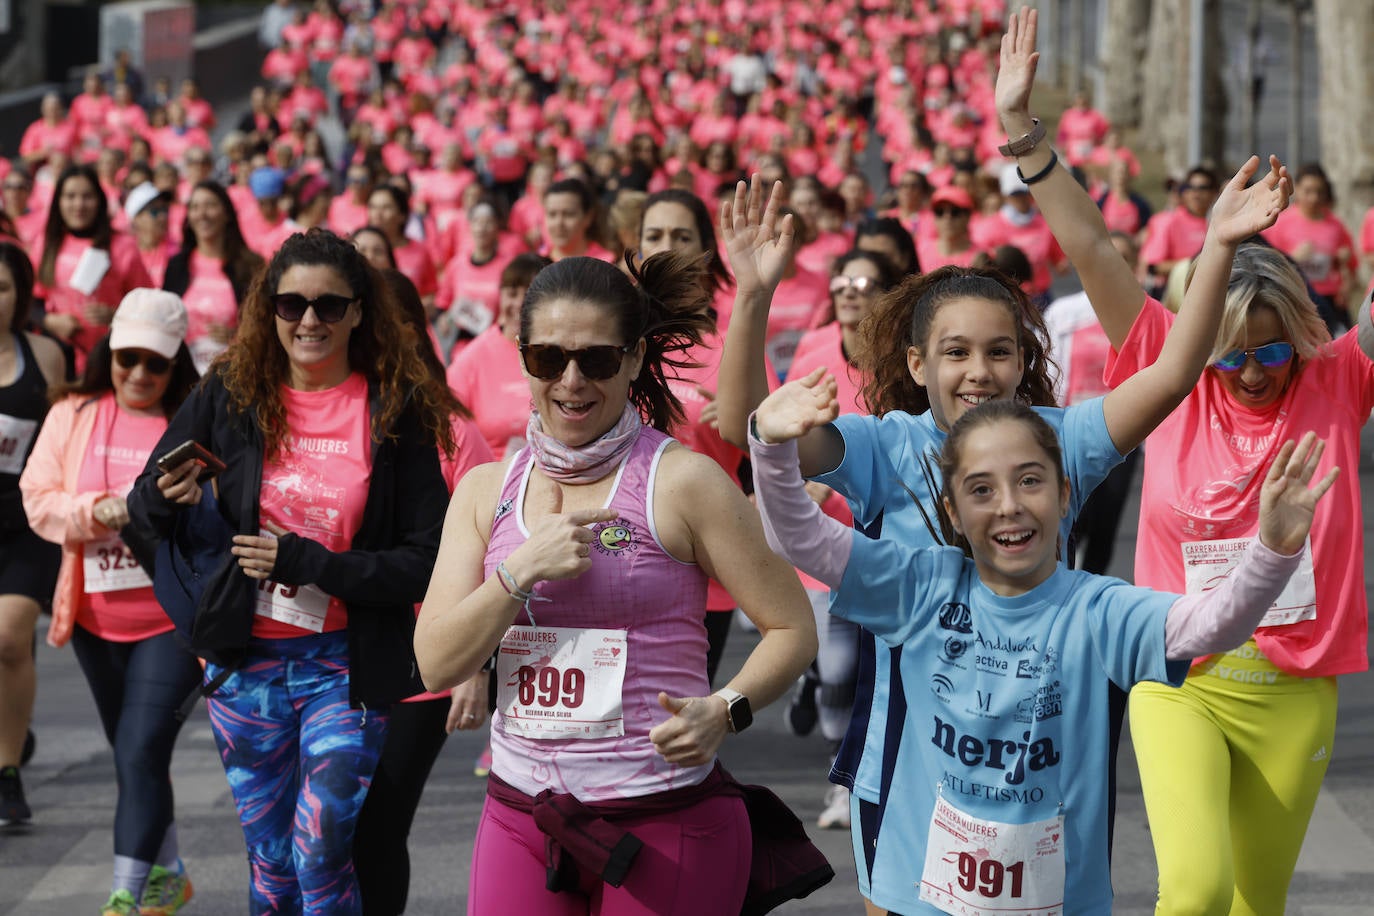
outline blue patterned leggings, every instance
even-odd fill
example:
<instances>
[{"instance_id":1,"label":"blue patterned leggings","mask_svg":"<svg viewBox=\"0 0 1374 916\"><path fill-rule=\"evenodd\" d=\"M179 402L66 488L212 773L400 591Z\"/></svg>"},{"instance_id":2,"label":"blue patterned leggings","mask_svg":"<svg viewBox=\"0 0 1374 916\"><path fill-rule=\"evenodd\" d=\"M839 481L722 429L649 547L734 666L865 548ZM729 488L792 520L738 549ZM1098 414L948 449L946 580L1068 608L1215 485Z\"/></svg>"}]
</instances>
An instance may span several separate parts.
<instances>
[{"instance_id":1,"label":"blue patterned leggings","mask_svg":"<svg viewBox=\"0 0 1374 916\"><path fill-rule=\"evenodd\" d=\"M349 707L346 632L290 639L252 640L247 660L216 690L206 705L246 840L251 870L250 912L256 916L349 916L363 912L351 854L357 821L384 743L388 717L384 712ZM212 678L221 670L211 664L206 678Z\"/></svg>"}]
</instances>

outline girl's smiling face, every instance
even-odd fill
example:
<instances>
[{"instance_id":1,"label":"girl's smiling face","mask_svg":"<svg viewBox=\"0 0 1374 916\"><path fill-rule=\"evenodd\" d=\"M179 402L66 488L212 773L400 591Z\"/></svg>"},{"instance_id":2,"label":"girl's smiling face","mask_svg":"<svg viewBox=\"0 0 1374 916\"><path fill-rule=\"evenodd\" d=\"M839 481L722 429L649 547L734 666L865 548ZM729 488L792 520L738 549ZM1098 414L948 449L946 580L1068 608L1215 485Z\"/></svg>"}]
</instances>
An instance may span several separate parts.
<instances>
[{"instance_id":1,"label":"girl's smiling face","mask_svg":"<svg viewBox=\"0 0 1374 916\"><path fill-rule=\"evenodd\" d=\"M1048 579L1058 563L1059 527L1069 508L1069 488L1054 459L1040 443L1028 422L1004 418L967 431L961 440L957 468L946 486L945 508L957 532L965 538L982 583L999 596L1021 595Z\"/></svg>"},{"instance_id":2,"label":"girl's smiling face","mask_svg":"<svg viewBox=\"0 0 1374 916\"><path fill-rule=\"evenodd\" d=\"M932 415L938 427L946 431L965 413L984 401L1013 397L1020 384L1024 367L1018 341L1018 328L1007 305L984 298L967 297L944 302L935 313L924 348L912 347L908 350L908 367L913 379L927 390Z\"/></svg>"}]
</instances>

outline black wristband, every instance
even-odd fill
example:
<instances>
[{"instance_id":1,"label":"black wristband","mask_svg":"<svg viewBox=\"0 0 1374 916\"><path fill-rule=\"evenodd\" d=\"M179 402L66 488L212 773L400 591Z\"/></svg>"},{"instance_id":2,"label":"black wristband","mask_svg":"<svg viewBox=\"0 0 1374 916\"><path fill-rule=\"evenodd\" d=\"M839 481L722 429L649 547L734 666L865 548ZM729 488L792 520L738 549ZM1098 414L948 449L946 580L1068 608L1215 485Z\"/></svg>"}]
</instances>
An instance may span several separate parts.
<instances>
[{"instance_id":1,"label":"black wristband","mask_svg":"<svg viewBox=\"0 0 1374 916\"><path fill-rule=\"evenodd\" d=\"M1051 157L1049 161L1043 169L1033 175L1028 177L1023 174L1018 164L1016 171L1019 178L1028 186L1034 185L1048 177L1056 167L1059 161L1055 151L1051 148Z\"/></svg>"}]
</instances>

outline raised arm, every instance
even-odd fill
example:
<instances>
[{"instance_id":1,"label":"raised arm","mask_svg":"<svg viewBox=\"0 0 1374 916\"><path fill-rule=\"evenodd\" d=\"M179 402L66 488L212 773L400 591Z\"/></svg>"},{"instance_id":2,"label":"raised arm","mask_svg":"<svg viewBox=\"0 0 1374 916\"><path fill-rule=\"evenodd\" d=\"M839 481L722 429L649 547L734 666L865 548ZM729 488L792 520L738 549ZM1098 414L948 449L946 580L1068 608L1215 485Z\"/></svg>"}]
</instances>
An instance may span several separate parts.
<instances>
[{"instance_id":1,"label":"raised arm","mask_svg":"<svg viewBox=\"0 0 1374 916\"><path fill-rule=\"evenodd\" d=\"M1227 286L1238 243L1272 224L1287 205L1292 186L1285 168L1271 155L1269 172L1256 184L1246 187L1259 168L1259 157L1252 156L1230 180L1215 203L1205 242L1176 320L1156 360L1117 386L1105 399L1104 412L1110 436L1123 454L1138 445L1195 388L1213 349L1225 306Z\"/></svg>"},{"instance_id":2,"label":"raised arm","mask_svg":"<svg viewBox=\"0 0 1374 916\"><path fill-rule=\"evenodd\" d=\"M829 423L838 413L835 381L822 366L801 379L786 384L768 397L755 414L756 433L749 440L754 476L756 501L769 547L797 567L835 589L841 583L852 545L851 529L823 512L806 491L800 474L796 443L812 430Z\"/></svg>"},{"instance_id":3,"label":"raised arm","mask_svg":"<svg viewBox=\"0 0 1374 916\"><path fill-rule=\"evenodd\" d=\"M1113 347L1121 347L1144 302L1144 293L1134 274L1113 245L1099 208L1062 164L1056 164L1046 176L1030 185L1032 196L1061 247L1077 271L1085 291ZM995 91L995 101L1003 129L1011 140L1033 132L1034 123L1028 107L1039 56L1036 49L1037 11L1024 8L1010 17L1002 42L1000 62ZM1034 177L1050 166L1054 154L1049 143L1044 141L1016 160L1023 175Z\"/></svg>"},{"instance_id":4,"label":"raised arm","mask_svg":"<svg viewBox=\"0 0 1374 916\"><path fill-rule=\"evenodd\" d=\"M1292 441L1284 443L1271 466L1261 490L1260 529L1258 542L1250 546L1234 571L1213 590L1180 598L1170 609L1165 624L1166 655L1172 659L1186 659L1234 648L1246 640L1275 601L1298 566L1313 519L1316 505L1334 482L1341 469L1333 468L1314 486L1308 487L1324 451L1324 443L1309 431L1296 447Z\"/></svg>"},{"instance_id":5,"label":"raised arm","mask_svg":"<svg viewBox=\"0 0 1374 916\"><path fill-rule=\"evenodd\" d=\"M737 287L736 301L727 331L720 364L717 400L719 431L724 440L741 448L748 449L747 418L768 396L770 389L765 354L768 311L774 293L794 253L793 221L789 215L777 220L782 196L782 182L775 183L764 206L759 179L755 174L749 186L739 182L734 199L722 203L720 214L720 235L725 241ZM798 443L803 473L812 476L836 469L843 457L843 441L837 432L827 426L814 429Z\"/></svg>"},{"instance_id":6,"label":"raised arm","mask_svg":"<svg viewBox=\"0 0 1374 916\"><path fill-rule=\"evenodd\" d=\"M738 182L733 200L723 200L720 209L720 229L736 284L736 298L720 363L717 402L719 432L724 440L740 448L747 448L747 417L768 395L770 389L765 358L768 312L774 292L794 254L793 222L790 216L777 220L783 191L782 182L775 183L764 206L760 177L755 173L749 184Z\"/></svg>"}]
</instances>

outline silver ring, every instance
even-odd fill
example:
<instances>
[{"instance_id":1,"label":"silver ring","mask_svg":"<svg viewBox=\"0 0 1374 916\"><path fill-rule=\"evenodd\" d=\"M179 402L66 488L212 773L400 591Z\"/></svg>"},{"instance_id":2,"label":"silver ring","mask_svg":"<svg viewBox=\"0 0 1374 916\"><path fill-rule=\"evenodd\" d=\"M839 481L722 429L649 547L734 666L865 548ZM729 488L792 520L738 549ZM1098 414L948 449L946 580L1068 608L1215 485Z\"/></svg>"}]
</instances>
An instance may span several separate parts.
<instances>
[{"instance_id":1,"label":"silver ring","mask_svg":"<svg viewBox=\"0 0 1374 916\"><path fill-rule=\"evenodd\" d=\"M477 718L475 714L470 713L465 715L465 719L469 719L470 720L475 719Z\"/></svg>"}]
</instances>

